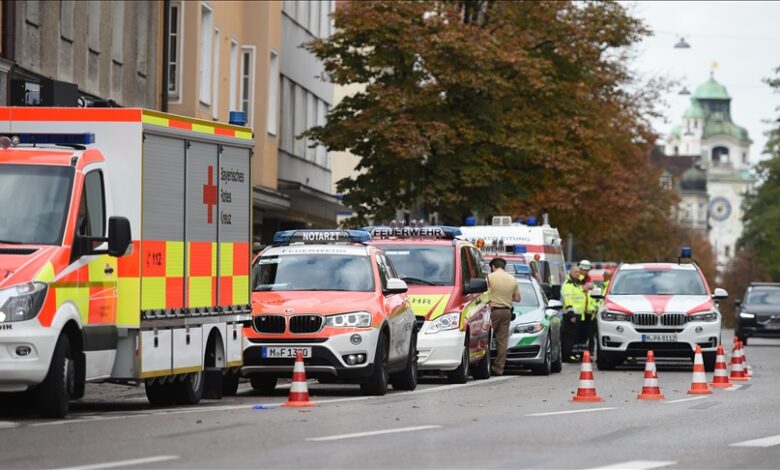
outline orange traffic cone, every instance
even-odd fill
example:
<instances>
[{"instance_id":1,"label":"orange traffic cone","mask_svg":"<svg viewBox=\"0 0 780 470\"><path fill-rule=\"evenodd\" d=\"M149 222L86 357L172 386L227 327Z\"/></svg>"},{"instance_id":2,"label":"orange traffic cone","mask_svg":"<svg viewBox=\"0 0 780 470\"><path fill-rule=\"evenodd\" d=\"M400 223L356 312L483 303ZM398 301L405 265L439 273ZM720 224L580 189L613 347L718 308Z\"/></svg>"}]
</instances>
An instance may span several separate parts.
<instances>
[{"instance_id":1,"label":"orange traffic cone","mask_svg":"<svg viewBox=\"0 0 780 470\"><path fill-rule=\"evenodd\" d=\"M641 400L663 400L664 396L660 391L653 351L649 350L647 354L646 365L644 376L644 382L642 390L638 397Z\"/></svg>"},{"instance_id":2,"label":"orange traffic cone","mask_svg":"<svg viewBox=\"0 0 780 470\"><path fill-rule=\"evenodd\" d=\"M709 385L713 387L720 387L724 388L732 385L729 380L727 368L725 361L723 346L719 345L717 350L715 367L713 380Z\"/></svg>"},{"instance_id":3,"label":"orange traffic cone","mask_svg":"<svg viewBox=\"0 0 780 470\"><path fill-rule=\"evenodd\" d=\"M706 377L701 347L697 345L694 360L692 382L691 387L687 393L690 394L711 394L712 392L708 387Z\"/></svg>"},{"instance_id":4,"label":"orange traffic cone","mask_svg":"<svg viewBox=\"0 0 780 470\"><path fill-rule=\"evenodd\" d=\"M744 367L742 362L741 351L739 348L739 340L734 345L731 361L731 373L729 377L730 381L747 381L748 378L745 372Z\"/></svg>"},{"instance_id":5,"label":"orange traffic cone","mask_svg":"<svg viewBox=\"0 0 780 470\"><path fill-rule=\"evenodd\" d=\"M602 400L597 394L594 386L592 366L590 355L590 352L586 350L583 355L578 389L576 394L571 401L580 402L601 402Z\"/></svg>"},{"instance_id":6,"label":"orange traffic cone","mask_svg":"<svg viewBox=\"0 0 780 470\"><path fill-rule=\"evenodd\" d=\"M309 401L308 389L302 352L298 350L294 366L292 380L288 401L280 406L289 407L302 407L315 406L315 403Z\"/></svg>"},{"instance_id":7,"label":"orange traffic cone","mask_svg":"<svg viewBox=\"0 0 780 470\"><path fill-rule=\"evenodd\" d=\"M739 341L740 352L741 360L743 365L743 369L747 378L750 379L752 376L752 369L753 368L748 365L744 348L744 343L741 341Z\"/></svg>"}]
</instances>

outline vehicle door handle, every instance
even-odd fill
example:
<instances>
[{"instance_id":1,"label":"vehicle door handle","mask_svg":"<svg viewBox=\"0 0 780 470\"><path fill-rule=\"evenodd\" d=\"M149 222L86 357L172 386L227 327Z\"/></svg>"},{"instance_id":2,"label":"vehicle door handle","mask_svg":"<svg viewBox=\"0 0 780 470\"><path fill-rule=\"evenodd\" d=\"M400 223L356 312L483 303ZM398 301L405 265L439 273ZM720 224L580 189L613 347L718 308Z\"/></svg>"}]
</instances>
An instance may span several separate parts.
<instances>
[{"instance_id":1,"label":"vehicle door handle","mask_svg":"<svg viewBox=\"0 0 780 470\"><path fill-rule=\"evenodd\" d=\"M109 275L113 273L114 271L113 267L110 266L112 265L106 265L105 270L104 268L104 273L107 275Z\"/></svg>"}]
</instances>

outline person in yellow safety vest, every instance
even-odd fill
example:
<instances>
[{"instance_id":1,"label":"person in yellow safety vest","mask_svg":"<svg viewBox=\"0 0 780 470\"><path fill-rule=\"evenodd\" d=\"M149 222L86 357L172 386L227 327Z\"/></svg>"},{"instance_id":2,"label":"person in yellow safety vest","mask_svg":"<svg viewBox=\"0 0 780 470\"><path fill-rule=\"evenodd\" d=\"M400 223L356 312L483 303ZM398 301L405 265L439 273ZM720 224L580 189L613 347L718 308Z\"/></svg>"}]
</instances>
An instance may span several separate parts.
<instances>
[{"instance_id":1,"label":"person in yellow safety vest","mask_svg":"<svg viewBox=\"0 0 780 470\"><path fill-rule=\"evenodd\" d=\"M563 357L570 362L574 362L577 358L572 352L577 336L577 319L584 311L586 307L586 296L580 278L580 269L577 265L573 265L570 269L569 273L561 288L561 295L564 307L564 315L561 336Z\"/></svg>"},{"instance_id":2,"label":"person in yellow safety vest","mask_svg":"<svg viewBox=\"0 0 780 470\"><path fill-rule=\"evenodd\" d=\"M584 305L578 322L577 335L577 342L583 344L587 344L588 349L592 354L595 344L595 332L597 323L595 317L599 304L597 300L590 297L589 293L593 288L593 283L589 275L592 266L589 260L584 259L579 262L581 287L584 298Z\"/></svg>"}]
</instances>

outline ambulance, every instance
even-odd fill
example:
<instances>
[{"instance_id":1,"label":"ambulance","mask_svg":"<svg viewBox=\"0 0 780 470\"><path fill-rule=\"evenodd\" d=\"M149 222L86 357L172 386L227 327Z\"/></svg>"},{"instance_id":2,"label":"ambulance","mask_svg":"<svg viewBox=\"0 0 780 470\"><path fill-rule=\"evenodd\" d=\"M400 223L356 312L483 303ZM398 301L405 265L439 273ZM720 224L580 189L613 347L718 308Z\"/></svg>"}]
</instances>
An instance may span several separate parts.
<instances>
[{"instance_id":1,"label":"ambulance","mask_svg":"<svg viewBox=\"0 0 780 470\"><path fill-rule=\"evenodd\" d=\"M86 383L144 384L148 399L153 405L196 404L204 394L217 399L225 388L237 387L237 374L242 362L242 323L250 319L251 161L253 138L250 128L182 117L143 109L113 108L0 108L0 311L0 391L29 391L35 394L40 415L59 418L67 414L70 400L84 396Z\"/></svg>"},{"instance_id":2,"label":"ambulance","mask_svg":"<svg viewBox=\"0 0 780 470\"><path fill-rule=\"evenodd\" d=\"M566 274L565 262L561 242L561 238L557 229L549 225L546 218L542 225L536 225L536 219L531 218L524 224L512 221L511 217L505 216L495 216L491 225L470 225L460 227L463 237L480 248L486 260L496 257L505 257L509 263L528 264L544 287L547 295L553 298L559 298L561 286L565 280Z\"/></svg>"},{"instance_id":3,"label":"ambulance","mask_svg":"<svg viewBox=\"0 0 780 470\"><path fill-rule=\"evenodd\" d=\"M490 344L492 332L491 313L483 264L479 250L472 244L459 238L461 234L457 227L434 226L392 226L366 227L372 236L371 244L382 249L408 287L409 298L418 326L417 344L419 369L423 371L445 372L450 383L466 383L469 378L486 379L490 377Z\"/></svg>"},{"instance_id":4,"label":"ambulance","mask_svg":"<svg viewBox=\"0 0 780 470\"><path fill-rule=\"evenodd\" d=\"M305 229L276 232L273 239L274 244L263 251L253 264L253 311L251 325L245 328L244 363L241 374L249 378L252 388L263 393L273 393L279 379L292 377L296 357L299 352L304 360L307 375L325 383L342 383L359 384L363 395L384 395L391 384L395 390L414 390L417 384L417 335L415 318L406 295L407 285L401 280L385 254L375 247L366 244L371 238L367 232L354 230Z\"/></svg>"}]
</instances>

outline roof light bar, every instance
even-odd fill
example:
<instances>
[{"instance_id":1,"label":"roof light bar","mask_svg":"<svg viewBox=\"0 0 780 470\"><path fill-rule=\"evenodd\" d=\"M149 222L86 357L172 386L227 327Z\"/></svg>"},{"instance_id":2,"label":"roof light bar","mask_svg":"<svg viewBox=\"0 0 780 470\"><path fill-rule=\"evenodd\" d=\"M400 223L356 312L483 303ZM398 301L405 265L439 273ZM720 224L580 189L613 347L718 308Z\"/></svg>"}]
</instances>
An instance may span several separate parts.
<instances>
[{"instance_id":1,"label":"roof light bar","mask_svg":"<svg viewBox=\"0 0 780 470\"><path fill-rule=\"evenodd\" d=\"M532 274L532 271L529 265L525 264L514 264L514 270L515 274Z\"/></svg>"},{"instance_id":2,"label":"roof light bar","mask_svg":"<svg viewBox=\"0 0 780 470\"><path fill-rule=\"evenodd\" d=\"M276 232L273 237L273 244L277 245L284 244L298 243L319 244L344 243L363 243L371 240L371 236L367 231L359 230L311 229L313 230L289 230Z\"/></svg>"},{"instance_id":3,"label":"roof light bar","mask_svg":"<svg viewBox=\"0 0 780 470\"><path fill-rule=\"evenodd\" d=\"M28 133L24 134L19 134L18 136L20 144L43 144L76 145L86 145L95 143L95 137L94 133L60 134L45 134Z\"/></svg>"},{"instance_id":4,"label":"roof light bar","mask_svg":"<svg viewBox=\"0 0 780 470\"><path fill-rule=\"evenodd\" d=\"M408 238L453 240L457 237L462 236L462 232L459 228L450 226L420 226L416 227L406 226L395 227L385 226L378 226L376 227L365 227L362 229L370 233L373 238L378 239L386 239L395 238L404 239Z\"/></svg>"}]
</instances>

